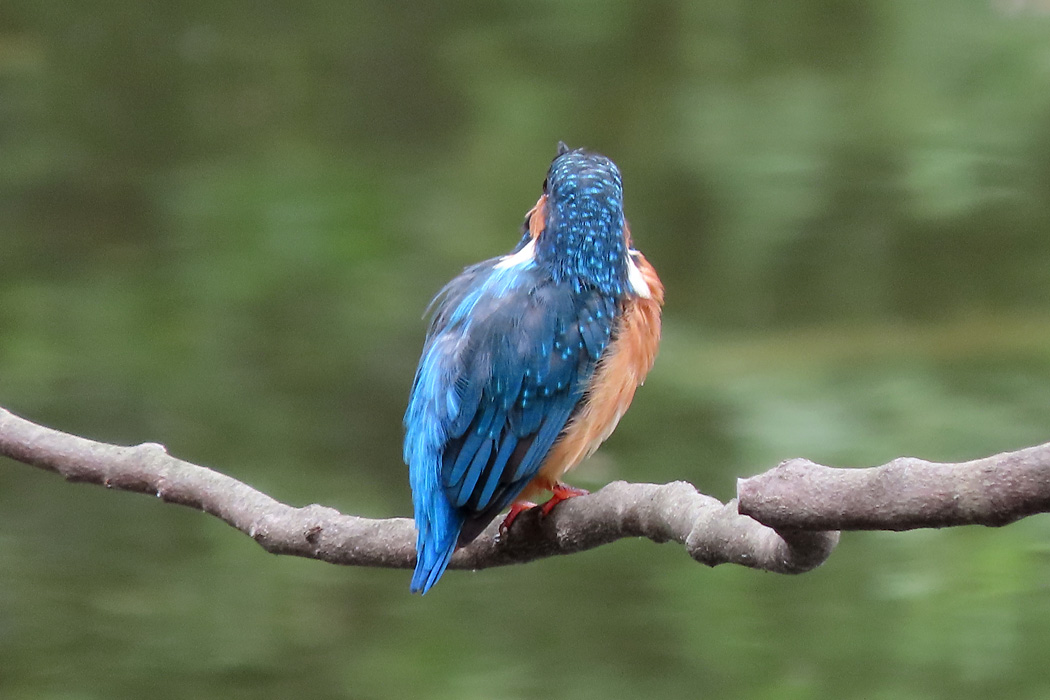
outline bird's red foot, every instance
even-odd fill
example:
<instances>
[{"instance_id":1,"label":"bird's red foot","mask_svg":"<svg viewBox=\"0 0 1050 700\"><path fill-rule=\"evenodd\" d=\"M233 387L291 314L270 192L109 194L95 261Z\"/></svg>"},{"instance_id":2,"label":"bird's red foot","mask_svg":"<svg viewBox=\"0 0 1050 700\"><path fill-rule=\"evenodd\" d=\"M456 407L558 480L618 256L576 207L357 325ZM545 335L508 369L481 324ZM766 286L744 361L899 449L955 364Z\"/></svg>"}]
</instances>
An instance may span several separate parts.
<instances>
[{"instance_id":1,"label":"bird's red foot","mask_svg":"<svg viewBox=\"0 0 1050 700\"><path fill-rule=\"evenodd\" d=\"M499 538L503 538L506 534L514 521L523 511L536 507L537 504L529 501L521 501L513 504L510 509L507 515L499 526L498 534Z\"/></svg>"},{"instance_id":2,"label":"bird's red foot","mask_svg":"<svg viewBox=\"0 0 1050 700\"><path fill-rule=\"evenodd\" d=\"M541 517L547 516L554 507L559 503L574 497L590 494L587 490L578 488L559 482L552 489L552 496L541 508Z\"/></svg>"}]
</instances>

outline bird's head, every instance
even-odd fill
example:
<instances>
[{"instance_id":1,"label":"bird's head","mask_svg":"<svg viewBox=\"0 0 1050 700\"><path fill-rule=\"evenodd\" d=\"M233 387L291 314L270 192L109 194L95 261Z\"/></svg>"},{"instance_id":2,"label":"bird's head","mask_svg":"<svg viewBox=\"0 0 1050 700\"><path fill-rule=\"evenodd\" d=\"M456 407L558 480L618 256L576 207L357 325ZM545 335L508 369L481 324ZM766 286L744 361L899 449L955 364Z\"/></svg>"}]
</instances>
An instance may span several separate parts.
<instances>
[{"instance_id":1,"label":"bird's head","mask_svg":"<svg viewBox=\"0 0 1050 700\"><path fill-rule=\"evenodd\" d=\"M597 287L604 293L620 297L628 288L629 243L623 210L623 193L621 175L616 165L606 157L579 149L573 150L559 143L558 154L552 162L544 183L544 193L530 215L528 233L534 243L536 263L549 269L556 281L568 280Z\"/></svg>"}]
</instances>

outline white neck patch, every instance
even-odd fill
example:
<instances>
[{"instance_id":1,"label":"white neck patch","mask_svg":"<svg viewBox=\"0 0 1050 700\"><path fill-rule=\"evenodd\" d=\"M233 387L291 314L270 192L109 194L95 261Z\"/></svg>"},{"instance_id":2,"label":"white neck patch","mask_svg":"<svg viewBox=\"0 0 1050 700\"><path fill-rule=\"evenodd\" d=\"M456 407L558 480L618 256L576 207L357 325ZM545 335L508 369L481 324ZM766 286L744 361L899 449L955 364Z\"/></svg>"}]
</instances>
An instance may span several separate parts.
<instances>
[{"instance_id":1,"label":"white neck patch","mask_svg":"<svg viewBox=\"0 0 1050 700\"><path fill-rule=\"evenodd\" d=\"M535 261L535 239L528 242L522 249L513 254L502 256L500 260L495 266L496 269L504 269L516 266L524 266Z\"/></svg>"},{"instance_id":2,"label":"white neck patch","mask_svg":"<svg viewBox=\"0 0 1050 700\"><path fill-rule=\"evenodd\" d=\"M628 281L631 287L637 296L647 299L651 298L651 291L640 270L634 260L635 256L639 254L637 250L630 249L628 259Z\"/></svg>"},{"instance_id":3,"label":"white neck patch","mask_svg":"<svg viewBox=\"0 0 1050 700\"><path fill-rule=\"evenodd\" d=\"M514 267L524 267L535 262L535 239L528 242L522 249L515 253L503 256L495 266L495 269L508 269ZM637 250L631 249L628 256L628 282L633 292L638 296L646 299L651 298L651 291L634 259L639 254Z\"/></svg>"}]
</instances>

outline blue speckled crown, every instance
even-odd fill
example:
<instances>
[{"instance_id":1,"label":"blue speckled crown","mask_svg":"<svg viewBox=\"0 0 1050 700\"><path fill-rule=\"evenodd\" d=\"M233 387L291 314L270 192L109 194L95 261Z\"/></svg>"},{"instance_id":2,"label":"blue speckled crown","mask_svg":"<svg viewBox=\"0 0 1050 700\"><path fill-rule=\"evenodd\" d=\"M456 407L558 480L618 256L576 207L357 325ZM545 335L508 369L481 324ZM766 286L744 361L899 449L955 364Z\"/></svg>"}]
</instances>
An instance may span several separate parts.
<instances>
[{"instance_id":1,"label":"blue speckled crown","mask_svg":"<svg viewBox=\"0 0 1050 700\"><path fill-rule=\"evenodd\" d=\"M615 164L604 156L559 148L560 153L551 164L546 183L547 205L545 228L537 243L536 258L538 263L547 265L557 281L568 279L593 285L606 294L619 297L627 290L627 251L624 233L623 196L621 175Z\"/></svg>"}]
</instances>

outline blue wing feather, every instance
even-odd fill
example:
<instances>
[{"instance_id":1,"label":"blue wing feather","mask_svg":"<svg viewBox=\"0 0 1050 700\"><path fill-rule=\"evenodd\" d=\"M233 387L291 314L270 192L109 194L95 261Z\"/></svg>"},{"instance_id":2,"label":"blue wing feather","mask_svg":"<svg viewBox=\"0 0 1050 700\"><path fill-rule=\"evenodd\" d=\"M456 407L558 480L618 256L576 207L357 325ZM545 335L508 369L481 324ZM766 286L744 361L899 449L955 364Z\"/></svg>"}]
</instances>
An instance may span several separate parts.
<instances>
[{"instance_id":1,"label":"blue wing feather","mask_svg":"<svg viewBox=\"0 0 1050 700\"><path fill-rule=\"evenodd\" d=\"M442 472L442 481L446 488L458 491L474 459L474 455L481 447L488 435L471 429L457 444L450 445L451 449L447 448L444 457ZM450 468L449 463L452 458L454 458ZM475 482L478 475L474 475Z\"/></svg>"},{"instance_id":2,"label":"blue wing feather","mask_svg":"<svg viewBox=\"0 0 1050 700\"><path fill-rule=\"evenodd\" d=\"M491 456L495 440L486 436L480 443L474 453L466 455L470 458L469 467L462 482L457 489L454 485L447 482L443 484L447 493L455 494L451 499L454 506L460 508L467 504L475 493L479 481L485 472L485 468ZM460 453L460 460L464 458L464 453Z\"/></svg>"},{"instance_id":3,"label":"blue wing feather","mask_svg":"<svg viewBox=\"0 0 1050 700\"><path fill-rule=\"evenodd\" d=\"M511 430L517 435L523 436L535 433L547 412L549 403L548 399L538 396L535 386L530 385L523 388L519 401L514 410L510 411L508 416Z\"/></svg>"},{"instance_id":4,"label":"blue wing feather","mask_svg":"<svg viewBox=\"0 0 1050 700\"><path fill-rule=\"evenodd\" d=\"M578 400L578 396L573 396L578 392L572 392L560 397L553 402L535 436L533 443L523 456L511 478L514 483L520 480L527 482L539 471L542 461L560 433L572 412Z\"/></svg>"},{"instance_id":5,"label":"blue wing feather","mask_svg":"<svg viewBox=\"0 0 1050 700\"><path fill-rule=\"evenodd\" d=\"M461 437L469 428L479 406L482 393L484 386L471 383L464 377L457 380L456 393L459 400L459 406L454 418L450 424L447 432L450 437Z\"/></svg>"},{"instance_id":6,"label":"blue wing feather","mask_svg":"<svg viewBox=\"0 0 1050 700\"><path fill-rule=\"evenodd\" d=\"M425 592L442 574L455 547L471 541L532 480L581 399L597 362L611 336L616 301L594 289L555 282L528 262L505 267L492 260L473 266L451 282L439 294L406 414L405 460L409 464L418 531L418 561L412 589Z\"/></svg>"},{"instance_id":7,"label":"blue wing feather","mask_svg":"<svg viewBox=\"0 0 1050 700\"><path fill-rule=\"evenodd\" d=\"M502 479L503 473L519 443L519 438L512 431L504 436L499 451L491 463L489 479L498 476Z\"/></svg>"}]
</instances>

